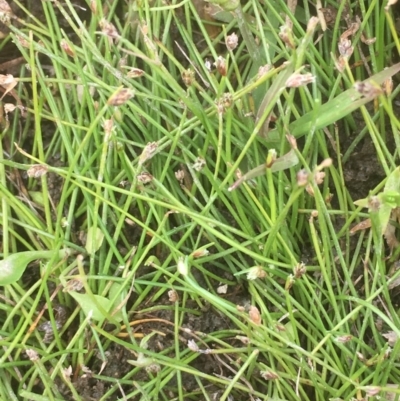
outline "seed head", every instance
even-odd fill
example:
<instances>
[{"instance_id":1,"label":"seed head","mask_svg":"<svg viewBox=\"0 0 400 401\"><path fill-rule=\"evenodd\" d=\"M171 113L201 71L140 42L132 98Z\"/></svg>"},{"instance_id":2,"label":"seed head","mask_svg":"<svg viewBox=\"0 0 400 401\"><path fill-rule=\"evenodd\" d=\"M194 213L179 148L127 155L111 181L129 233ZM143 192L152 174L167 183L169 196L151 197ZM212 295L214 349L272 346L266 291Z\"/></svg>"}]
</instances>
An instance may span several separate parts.
<instances>
[{"instance_id":1,"label":"seed head","mask_svg":"<svg viewBox=\"0 0 400 401\"><path fill-rule=\"evenodd\" d=\"M238 36L235 34L237 33L232 33L232 34L227 36L225 41L227 49L230 51L234 50L238 45Z\"/></svg>"}]
</instances>

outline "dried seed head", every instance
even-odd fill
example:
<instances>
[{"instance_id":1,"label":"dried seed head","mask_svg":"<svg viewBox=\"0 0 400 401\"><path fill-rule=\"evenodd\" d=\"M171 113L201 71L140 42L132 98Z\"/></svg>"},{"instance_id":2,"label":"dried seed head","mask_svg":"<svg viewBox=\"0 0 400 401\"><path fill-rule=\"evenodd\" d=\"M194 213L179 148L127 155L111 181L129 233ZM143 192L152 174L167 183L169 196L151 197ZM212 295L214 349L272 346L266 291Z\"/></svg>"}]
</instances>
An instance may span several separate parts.
<instances>
[{"instance_id":1,"label":"dried seed head","mask_svg":"<svg viewBox=\"0 0 400 401\"><path fill-rule=\"evenodd\" d=\"M276 373L270 370L265 370L260 372L261 377L266 380L275 380L279 379L279 375Z\"/></svg>"},{"instance_id":2,"label":"dried seed head","mask_svg":"<svg viewBox=\"0 0 400 401\"><path fill-rule=\"evenodd\" d=\"M303 74L293 73L289 78L286 83L286 87L292 88L296 88L298 87L307 85L307 84L315 82L315 76L314 76L310 73Z\"/></svg>"},{"instance_id":3,"label":"dried seed head","mask_svg":"<svg viewBox=\"0 0 400 401\"><path fill-rule=\"evenodd\" d=\"M145 162L153 157L158 147L158 143L156 142L150 142L152 143L148 143L143 150L139 158L139 165L143 165Z\"/></svg>"},{"instance_id":4,"label":"dried seed head","mask_svg":"<svg viewBox=\"0 0 400 401\"><path fill-rule=\"evenodd\" d=\"M185 173L184 170L177 170L175 173L175 178L182 184L185 177Z\"/></svg>"},{"instance_id":5,"label":"dried seed head","mask_svg":"<svg viewBox=\"0 0 400 401\"><path fill-rule=\"evenodd\" d=\"M351 44L351 42L349 39L341 37L338 45L338 49L341 56L341 57L345 58L349 58L353 53L354 49Z\"/></svg>"},{"instance_id":6,"label":"dried seed head","mask_svg":"<svg viewBox=\"0 0 400 401\"><path fill-rule=\"evenodd\" d=\"M231 51L235 49L238 45L238 36L235 34L237 33L232 33L232 34L227 36L225 41L227 49Z\"/></svg>"},{"instance_id":7,"label":"dried seed head","mask_svg":"<svg viewBox=\"0 0 400 401\"><path fill-rule=\"evenodd\" d=\"M146 73L144 71L138 68L131 68L129 72L127 73L127 77L130 78L137 78L142 76Z\"/></svg>"},{"instance_id":8,"label":"dried seed head","mask_svg":"<svg viewBox=\"0 0 400 401\"><path fill-rule=\"evenodd\" d=\"M293 269L293 273L295 278L301 278L306 272L306 267L304 263L302 262L300 263L298 263Z\"/></svg>"},{"instance_id":9,"label":"dried seed head","mask_svg":"<svg viewBox=\"0 0 400 401\"><path fill-rule=\"evenodd\" d=\"M297 174L296 178L297 180L297 185L300 186L306 186L308 182L309 177L309 173L304 169L301 169Z\"/></svg>"},{"instance_id":10,"label":"dried seed head","mask_svg":"<svg viewBox=\"0 0 400 401\"><path fill-rule=\"evenodd\" d=\"M397 3L398 0L388 0L388 2L386 6L385 7L385 11L388 12L391 6Z\"/></svg>"},{"instance_id":11,"label":"dried seed head","mask_svg":"<svg viewBox=\"0 0 400 401\"><path fill-rule=\"evenodd\" d=\"M194 352L200 352L200 348L199 347L194 340L188 340L188 343L187 344L189 349Z\"/></svg>"},{"instance_id":12,"label":"dried seed head","mask_svg":"<svg viewBox=\"0 0 400 401\"><path fill-rule=\"evenodd\" d=\"M151 363L151 364L145 367L146 372L155 374L159 372L161 369L160 365L159 365L156 363Z\"/></svg>"},{"instance_id":13,"label":"dried seed head","mask_svg":"<svg viewBox=\"0 0 400 401\"><path fill-rule=\"evenodd\" d=\"M5 90L5 91L2 97L0 98L2 98L17 85L18 81L12 76L14 75L8 74L6 75L0 74L0 86L2 86Z\"/></svg>"},{"instance_id":14,"label":"dried seed head","mask_svg":"<svg viewBox=\"0 0 400 401\"><path fill-rule=\"evenodd\" d=\"M313 33L315 29L319 22L319 18L315 16L312 16L308 22L307 27L307 33Z\"/></svg>"},{"instance_id":15,"label":"dried seed head","mask_svg":"<svg viewBox=\"0 0 400 401\"><path fill-rule=\"evenodd\" d=\"M335 60L337 59L334 60L336 69L341 73L343 73L344 69L345 69L346 61L342 56L339 56L339 59Z\"/></svg>"},{"instance_id":16,"label":"dried seed head","mask_svg":"<svg viewBox=\"0 0 400 401\"><path fill-rule=\"evenodd\" d=\"M257 79L259 79L268 73L272 68L273 67L269 64L267 64L260 67L259 68L257 76Z\"/></svg>"},{"instance_id":17,"label":"dried seed head","mask_svg":"<svg viewBox=\"0 0 400 401\"><path fill-rule=\"evenodd\" d=\"M280 29L279 36L282 40L289 48L293 49L295 48L295 44L291 28L287 25L286 24L280 27Z\"/></svg>"},{"instance_id":18,"label":"dried seed head","mask_svg":"<svg viewBox=\"0 0 400 401\"><path fill-rule=\"evenodd\" d=\"M293 275L289 275L286 280L285 286L285 290L288 291L291 289L295 281L295 277Z\"/></svg>"},{"instance_id":19,"label":"dried seed head","mask_svg":"<svg viewBox=\"0 0 400 401\"><path fill-rule=\"evenodd\" d=\"M104 35L105 34L107 37L112 38L117 38L120 36L115 26L104 18L100 20L99 25Z\"/></svg>"},{"instance_id":20,"label":"dried seed head","mask_svg":"<svg viewBox=\"0 0 400 401\"><path fill-rule=\"evenodd\" d=\"M63 290L63 292L78 291L78 292L83 288L84 284L82 279L80 278L73 278L67 282Z\"/></svg>"},{"instance_id":21,"label":"dried seed head","mask_svg":"<svg viewBox=\"0 0 400 401\"><path fill-rule=\"evenodd\" d=\"M390 96L393 90L393 81L392 77L389 77L383 82L382 87L382 88L384 92L387 96Z\"/></svg>"},{"instance_id":22,"label":"dried seed head","mask_svg":"<svg viewBox=\"0 0 400 401\"><path fill-rule=\"evenodd\" d=\"M232 106L233 102L233 97L231 93L224 93L221 99L224 109L230 108Z\"/></svg>"},{"instance_id":23,"label":"dried seed head","mask_svg":"<svg viewBox=\"0 0 400 401\"><path fill-rule=\"evenodd\" d=\"M147 172L143 172L136 176L136 177L138 181L139 182L143 184L147 184L153 181L154 177L149 173Z\"/></svg>"},{"instance_id":24,"label":"dried seed head","mask_svg":"<svg viewBox=\"0 0 400 401\"><path fill-rule=\"evenodd\" d=\"M394 347L398 339L398 338L397 334L393 331L390 331L381 335L388 340L388 343L390 347Z\"/></svg>"},{"instance_id":25,"label":"dried seed head","mask_svg":"<svg viewBox=\"0 0 400 401\"><path fill-rule=\"evenodd\" d=\"M6 25L10 25L9 24L14 15L12 10L7 1L3 0L0 0L0 22L1 22Z\"/></svg>"},{"instance_id":26,"label":"dried seed head","mask_svg":"<svg viewBox=\"0 0 400 401\"><path fill-rule=\"evenodd\" d=\"M185 70L181 74L184 84L188 87L192 86L195 81L195 74L193 70L189 69Z\"/></svg>"},{"instance_id":27,"label":"dried seed head","mask_svg":"<svg viewBox=\"0 0 400 401\"><path fill-rule=\"evenodd\" d=\"M339 336L334 339L339 343L346 343L352 340L353 338L353 336L351 335L342 335L344 336Z\"/></svg>"},{"instance_id":28,"label":"dried seed head","mask_svg":"<svg viewBox=\"0 0 400 401\"><path fill-rule=\"evenodd\" d=\"M381 208L382 204L382 203L378 196L371 196L368 200L368 208L370 212L375 212L379 210Z\"/></svg>"},{"instance_id":29,"label":"dried seed head","mask_svg":"<svg viewBox=\"0 0 400 401\"><path fill-rule=\"evenodd\" d=\"M366 393L368 397L372 397L376 395L381 391L381 387L377 386L367 386L362 389L366 392Z\"/></svg>"},{"instance_id":30,"label":"dried seed head","mask_svg":"<svg viewBox=\"0 0 400 401\"><path fill-rule=\"evenodd\" d=\"M95 0L91 0L90 3L90 8L93 14L96 15L97 13L97 1Z\"/></svg>"},{"instance_id":31,"label":"dried seed head","mask_svg":"<svg viewBox=\"0 0 400 401\"><path fill-rule=\"evenodd\" d=\"M306 186L306 190L309 195L313 197L315 196L315 193L313 187L309 184Z\"/></svg>"},{"instance_id":32,"label":"dried seed head","mask_svg":"<svg viewBox=\"0 0 400 401\"><path fill-rule=\"evenodd\" d=\"M74 51L71 47L69 43L64 39L63 38L60 42L60 45L63 51L70 56L73 57L75 56L75 52Z\"/></svg>"},{"instance_id":33,"label":"dried seed head","mask_svg":"<svg viewBox=\"0 0 400 401\"><path fill-rule=\"evenodd\" d=\"M119 90L110 97L107 103L111 106L120 106L124 104L130 99L134 96L134 92L130 89L126 88L120 88Z\"/></svg>"},{"instance_id":34,"label":"dried seed head","mask_svg":"<svg viewBox=\"0 0 400 401\"><path fill-rule=\"evenodd\" d=\"M250 343L250 339L248 337L242 336L236 336L235 338L242 342L242 343L246 345Z\"/></svg>"},{"instance_id":35,"label":"dried seed head","mask_svg":"<svg viewBox=\"0 0 400 401\"><path fill-rule=\"evenodd\" d=\"M48 166L44 165L37 164L30 167L27 171L28 178L29 177L38 178L44 175L48 172Z\"/></svg>"},{"instance_id":36,"label":"dried seed head","mask_svg":"<svg viewBox=\"0 0 400 401\"><path fill-rule=\"evenodd\" d=\"M206 163L205 159L201 157L198 157L195 162L192 166L196 171L200 171L205 167Z\"/></svg>"},{"instance_id":37,"label":"dried seed head","mask_svg":"<svg viewBox=\"0 0 400 401\"><path fill-rule=\"evenodd\" d=\"M104 120L103 124L103 128L105 132L106 135L110 135L112 131L113 127L113 120L111 119L106 119L108 120Z\"/></svg>"},{"instance_id":38,"label":"dried seed head","mask_svg":"<svg viewBox=\"0 0 400 401\"><path fill-rule=\"evenodd\" d=\"M16 41L18 43L23 47L26 48L30 48L30 46L29 42L26 38L21 35L15 35Z\"/></svg>"},{"instance_id":39,"label":"dried seed head","mask_svg":"<svg viewBox=\"0 0 400 401\"><path fill-rule=\"evenodd\" d=\"M69 382L71 381L70 379L72 375L73 371L73 370L71 365L68 366L70 367L62 369L62 375L65 381Z\"/></svg>"},{"instance_id":40,"label":"dried seed head","mask_svg":"<svg viewBox=\"0 0 400 401\"><path fill-rule=\"evenodd\" d=\"M8 121L8 113L12 113L14 110L18 108L19 109L22 111L26 110L25 109L22 105L15 105L11 103L5 103L4 105L4 109L6 121Z\"/></svg>"},{"instance_id":41,"label":"dried seed head","mask_svg":"<svg viewBox=\"0 0 400 401\"><path fill-rule=\"evenodd\" d=\"M34 350L30 349L28 349L25 351L29 359L34 362L34 361L38 361L39 359L38 353Z\"/></svg>"},{"instance_id":42,"label":"dried seed head","mask_svg":"<svg viewBox=\"0 0 400 401\"><path fill-rule=\"evenodd\" d=\"M323 160L317 167L317 171L319 171L325 168L327 168L331 166L333 162L334 161L330 158L327 158Z\"/></svg>"},{"instance_id":43,"label":"dried seed head","mask_svg":"<svg viewBox=\"0 0 400 401\"><path fill-rule=\"evenodd\" d=\"M315 183L318 185L322 184L325 176L326 175L325 172L316 172L314 178Z\"/></svg>"},{"instance_id":44,"label":"dried seed head","mask_svg":"<svg viewBox=\"0 0 400 401\"><path fill-rule=\"evenodd\" d=\"M264 278L268 275L267 274L263 269L261 266L255 266L251 268L250 268L247 274L247 279L250 280L255 280L259 278Z\"/></svg>"},{"instance_id":45,"label":"dried seed head","mask_svg":"<svg viewBox=\"0 0 400 401\"><path fill-rule=\"evenodd\" d=\"M119 70L123 70L127 65L128 59L126 54L125 56L121 57L119 61L118 62L118 68Z\"/></svg>"},{"instance_id":46,"label":"dried seed head","mask_svg":"<svg viewBox=\"0 0 400 401\"><path fill-rule=\"evenodd\" d=\"M214 64L217 70L222 76L226 76L227 74L227 66L225 58L224 58L221 56L219 56Z\"/></svg>"},{"instance_id":47,"label":"dried seed head","mask_svg":"<svg viewBox=\"0 0 400 401\"><path fill-rule=\"evenodd\" d=\"M383 92L382 88L376 84L369 82L357 82L354 84L354 88L362 95L366 97L370 97L374 98L382 94Z\"/></svg>"},{"instance_id":48,"label":"dried seed head","mask_svg":"<svg viewBox=\"0 0 400 401\"><path fill-rule=\"evenodd\" d=\"M257 325L260 325L262 321L260 312L259 312L258 308L254 306L250 306L249 311L249 316L251 321Z\"/></svg>"},{"instance_id":49,"label":"dried seed head","mask_svg":"<svg viewBox=\"0 0 400 401\"><path fill-rule=\"evenodd\" d=\"M175 302L179 300L179 298L178 294L175 290L171 290L169 291L168 292L168 297L170 302Z\"/></svg>"},{"instance_id":50,"label":"dried seed head","mask_svg":"<svg viewBox=\"0 0 400 401\"><path fill-rule=\"evenodd\" d=\"M201 248L191 253L191 256L196 259L199 258L207 256L209 253L210 252L206 249L201 249Z\"/></svg>"}]
</instances>

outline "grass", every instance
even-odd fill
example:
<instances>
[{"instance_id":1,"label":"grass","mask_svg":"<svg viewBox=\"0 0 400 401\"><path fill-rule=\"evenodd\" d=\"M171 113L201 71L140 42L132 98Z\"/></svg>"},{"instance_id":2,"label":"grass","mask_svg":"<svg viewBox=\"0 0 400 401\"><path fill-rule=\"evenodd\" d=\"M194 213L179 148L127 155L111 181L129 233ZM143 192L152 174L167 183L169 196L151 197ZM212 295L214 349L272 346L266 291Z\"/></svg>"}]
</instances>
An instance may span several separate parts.
<instances>
[{"instance_id":1,"label":"grass","mask_svg":"<svg viewBox=\"0 0 400 401\"><path fill-rule=\"evenodd\" d=\"M343 1L327 31L309 22L316 12L307 2L299 2L293 14L283 0L250 1L231 12L219 10L208 24L197 2L91 1L84 12L73 2L42 2L43 17L31 17L19 0L19 20L1 46L12 40L25 59L15 90L27 110L25 118L18 109L2 120L2 161L0 168L2 244L1 305L0 399L62 400L69 396L76 400L85 400L82 382L97 400L263 400L394 399L399 396L399 322L396 291L398 248L395 231L390 237L386 228L391 213L391 227L398 228L395 210L400 204L397 184L400 124L394 101L400 89L399 85L384 92L379 88L398 72L399 39L394 24L394 12L375 0L351 2L351 14L360 18L361 28L348 36L355 53L340 60L338 46L345 37L347 5ZM366 164L383 173L378 183L360 182L360 190L378 196L356 206L346 175L361 143L368 142L374 153ZM304 79L307 72L312 75L307 86L287 87L288 78ZM239 39L237 49L226 49L225 38L235 31ZM373 223L352 235L351 228L370 217ZM229 192L237 179L246 172L248 179ZM365 80L362 94L353 84ZM372 203L375 198L385 206L375 210ZM363 43L364 37L377 39L370 46ZM259 68L269 63L270 68L259 74ZM391 250L388 237L397 245ZM94 383L103 389L95 394Z\"/></svg>"}]
</instances>

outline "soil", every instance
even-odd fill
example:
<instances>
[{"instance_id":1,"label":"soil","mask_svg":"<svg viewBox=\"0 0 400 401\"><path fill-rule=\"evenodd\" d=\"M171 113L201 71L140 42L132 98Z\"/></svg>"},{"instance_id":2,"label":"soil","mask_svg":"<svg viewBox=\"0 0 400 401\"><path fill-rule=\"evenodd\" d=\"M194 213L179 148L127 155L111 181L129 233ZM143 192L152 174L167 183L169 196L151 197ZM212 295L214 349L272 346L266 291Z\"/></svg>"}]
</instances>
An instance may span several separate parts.
<instances>
[{"instance_id":1,"label":"soil","mask_svg":"<svg viewBox=\"0 0 400 401\"><path fill-rule=\"evenodd\" d=\"M114 343L106 352L106 364L96 353L88 361L87 371L76 374L73 372L71 379L76 391L83 400L100 400L112 386L104 379L108 377L122 379L135 368L128 361L138 358L124 347ZM385 175L376 158L376 151L369 137L367 135L357 146L354 152L344 166L345 184L353 199L360 199L366 197L371 188L381 182ZM136 327L137 332L147 335L155 331L160 334L153 335L148 343L148 349L154 352L166 353L170 358L174 355L175 337L173 324L165 323L174 321L173 312L162 307L171 305L170 300L163 298L153 305L146 305L147 309L153 307L153 313L139 314L132 316L132 320L144 322ZM206 307L201 310L197 304L188 301L186 307L197 313L187 313L180 329L179 343L182 350L188 347L188 341L201 338L201 333L209 333L230 329L230 322L222 312ZM192 363L191 367L210 375L219 375L223 377L230 377L233 373L228 367L232 364L230 360L221 361L221 357L215 355L199 353L197 358ZM121 383L121 391L126 394L137 389L136 384L145 382L151 373L142 370L130 377L130 384ZM0 62L5 63L19 58L20 54L14 44L10 43L0 51ZM248 297L247 288L238 285L237 290L227 297L233 304L245 305ZM53 204L58 204L59 187L63 186L59 176L48 175ZM198 390L198 383L191 374L183 373L181 378L184 384L183 392L187 394ZM43 20L43 15L40 0L27 0L22 2L36 18ZM164 386L165 398L173 398L177 396L177 385L175 376ZM360 132L356 130L347 137L342 133L340 138L342 149L347 149ZM75 400L68 387L59 380L56 384L61 395L67 400ZM15 65L7 67L3 65L2 74L15 74ZM208 393L216 395L217 400L220 388L207 388ZM113 394L106 399L111 401L121 399L121 394ZM74 1L75 5L87 7L85 2ZM7 35L7 28L0 24L0 31ZM17 16L19 13L14 3L9 2ZM389 132L389 146L395 143ZM68 332L64 334L64 340L75 333ZM42 385L37 384L38 393L43 391ZM51 132L53 127L45 127L44 132ZM57 155L54 155L54 161L53 165L57 165ZM139 397L129 399L138 401L143 398ZM25 280L34 280L35 278L26 277ZM60 16L61 24L64 19ZM219 283L212 283L217 287ZM153 321L144 321L151 318ZM239 341L233 338L232 342ZM210 267L211 273L214 268Z\"/></svg>"}]
</instances>

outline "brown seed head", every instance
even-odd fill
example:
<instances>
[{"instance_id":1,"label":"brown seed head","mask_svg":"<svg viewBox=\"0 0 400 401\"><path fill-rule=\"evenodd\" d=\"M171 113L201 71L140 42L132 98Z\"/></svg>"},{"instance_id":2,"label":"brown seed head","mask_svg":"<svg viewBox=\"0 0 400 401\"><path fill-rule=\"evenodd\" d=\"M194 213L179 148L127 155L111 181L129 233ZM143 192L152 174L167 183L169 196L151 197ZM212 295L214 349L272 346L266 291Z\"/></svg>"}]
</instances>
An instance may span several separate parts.
<instances>
[{"instance_id":1,"label":"brown seed head","mask_svg":"<svg viewBox=\"0 0 400 401\"><path fill-rule=\"evenodd\" d=\"M102 31L107 37L112 38L117 38L120 36L115 26L104 18L101 20L100 20L99 24Z\"/></svg>"},{"instance_id":2,"label":"brown seed head","mask_svg":"<svg viewBox=\"0 0 400 401\"><path fill-rule=\"evenodd\" d=\"M187 87L193 86L192 85L195 81L195 74L193 70L189 69L185 70L184 70L181 75L184 83Z\"/></svg>"},{"instance_id":3,"label":"brown seed head","mask_svg":"<svg viewBox=\"0 0 400 401\"><path fill-rule=\"evenodd\" d=\"M130 99L134 96L134 92L130 89L126 88L120 88L119 90L110 97L107 103L111 106L120 106L124 104Z\"/></svg>"},{"instance_id":4,"label":"brown seed head","mask_svg":"<svg viewBox=\"0 0 400 401\"><path fill-rule=\"evenodd\" d=\"M295 48L295 44L291 28L287 25L284 25L280 27L280 29L279 36L282 40L289 48L293 49Z\"/></svg>"},{"instance_id":5,"label":"brown seed head","mask_svg":"<svg viewBox=\"0 0 400 401\"><path fill-rule=\"evenodd\" d=\"M29 177L38 178L44 175L48 172L48 166L44 165L37 164L30 167L27 171L28 178Z\"/></svg>"},{"instance_id":6,"label":"brown seed head","mask_svg":"<svg viewBox=\"0 0 400 401\"><path fill-rule=\"evenodd\" d=\"M214 64L217 70L222 76L226 76L227 74L227 67L226 60L221 56L219 56Z\"/></svg>"},{"instance_id":7,"label":"brown seed head","mask_svg":"<svg viewBox=\"0 0 400 401\"><path fill-rule=\"evenodd\" d=\"M69 44L65 39L63 39L60 41L60 45L63 51L70 56L73 57L75 56L75 52L74 51Z\"/></svg>"},{"instance_id":8,"label":"brown seed head","mask_svg":"<svg viewBox=\"0 0 400 401\"><path fill-rule=\"evenodd\" d=\"M315 82L315 76L314 76L310 73L303 74L293 73L289 78L286 83L286 87L291 88L296 88L298 87L307 85L307 84Z\"/></svg>"}]
</instances>

